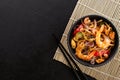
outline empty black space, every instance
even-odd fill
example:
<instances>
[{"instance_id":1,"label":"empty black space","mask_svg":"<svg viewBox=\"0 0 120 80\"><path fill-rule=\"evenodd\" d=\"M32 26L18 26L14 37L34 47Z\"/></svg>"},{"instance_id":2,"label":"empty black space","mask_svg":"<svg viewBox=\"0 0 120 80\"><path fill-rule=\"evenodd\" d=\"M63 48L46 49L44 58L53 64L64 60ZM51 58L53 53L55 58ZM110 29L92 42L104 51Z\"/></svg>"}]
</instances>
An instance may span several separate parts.
<instances>
[{"instance_id":1,"label":"empty black space","mask_svg":"<svg viewBox=\"0 0 120 80\"><path fill-rule=\"evenodd\" d=\"M0 80L75 80L75 79L69 68L61 63L54 60L53 61L53 57L57 48L57 44L55 43L53 38L50 34L54 33L58 36L60 40L66 26L73 11L76 4L77 0L0 0Z\"/></svg>"}]
</instances>

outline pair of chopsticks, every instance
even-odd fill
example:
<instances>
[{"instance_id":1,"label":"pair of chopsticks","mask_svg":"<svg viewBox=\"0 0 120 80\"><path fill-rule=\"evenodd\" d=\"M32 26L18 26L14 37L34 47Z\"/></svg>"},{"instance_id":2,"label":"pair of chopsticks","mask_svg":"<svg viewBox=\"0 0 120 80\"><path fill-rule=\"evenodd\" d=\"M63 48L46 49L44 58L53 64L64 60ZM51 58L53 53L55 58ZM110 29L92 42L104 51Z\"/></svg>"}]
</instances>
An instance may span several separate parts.
<instances>
[{"instance_id":1,"label":"pair of chopsticks","mask_svg":"<svg viewBox=\"0 0 120 80\"><path fill-rule=\"evenodd\" d=\"M71 56L72 58L57 37L55 36L55 34L53 34L53 36L55 39L58 45L58 46L63 54L66 60L66 59L73 72L74 72L75 75L78 80L88 80L87 76L82 72ZM78 70L78 72L76 70ZM74 69L74 68L76 68ZM77 69L75 70L75 69ZM78 73L78 72L80 72ZM74 66L73 66L74 65Z\"/></svg>"}]
</instances>

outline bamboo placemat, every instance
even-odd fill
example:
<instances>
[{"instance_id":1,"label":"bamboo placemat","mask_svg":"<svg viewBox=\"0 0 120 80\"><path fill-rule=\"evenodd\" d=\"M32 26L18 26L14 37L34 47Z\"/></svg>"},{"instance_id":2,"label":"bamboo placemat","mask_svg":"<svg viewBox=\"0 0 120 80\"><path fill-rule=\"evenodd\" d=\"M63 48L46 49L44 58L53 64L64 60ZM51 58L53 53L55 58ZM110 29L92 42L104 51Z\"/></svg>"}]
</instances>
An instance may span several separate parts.
<instances>
[{"instance_id":1,"label":"bamboo placemat","mask_svg":"<svg viewBox=\"0 0 120 80\"><path fill-rule=\"evenodd\" d=\"M118 33L120 34L120 6L120 0L78 0L78 1L74 10L71 16L64 32L61 40L62 44L64 45L67 50L68 50L67 43L67 35L69 30L71 26L75 21L81 17L86 15L95 14L103 16L110 20L114 24L118 31ZM81 64L76 61L76 62L82 70L85 73L96 78L98 80L120 80L120 47L117 53L113 59L108 63L102 66L98 67L88 67ZM64 57L59 49L59 47L56 51L55 56L54 54L54 59L59 61L67 65L68 65ZM118 37L120 38L120 35Z\"/></svg>"}]
</instances>

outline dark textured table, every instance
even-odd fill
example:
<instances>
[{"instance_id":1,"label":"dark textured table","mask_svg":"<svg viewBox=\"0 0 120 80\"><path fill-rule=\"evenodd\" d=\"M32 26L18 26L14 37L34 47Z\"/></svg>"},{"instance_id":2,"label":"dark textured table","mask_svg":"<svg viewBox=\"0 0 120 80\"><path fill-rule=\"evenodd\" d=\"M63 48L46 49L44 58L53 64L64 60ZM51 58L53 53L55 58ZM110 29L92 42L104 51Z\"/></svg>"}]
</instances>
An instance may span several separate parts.
<instances>
[{"instance_id":1,"label":"dark textured table","mask_svg":"<svg viewBox=\"0 0 120 80\"><path fill-rule=\"evenodd\" d=\"M0 0L0 80L71 80L75 79L69 68L61 63L58 62L53 60L54 53L57 48L57 46L54 41L52 36L51 35L52 33L56 33L60 39L63 33L65 28L74 8L77 1L78 0Z\"/></svg>"}]
</instances>

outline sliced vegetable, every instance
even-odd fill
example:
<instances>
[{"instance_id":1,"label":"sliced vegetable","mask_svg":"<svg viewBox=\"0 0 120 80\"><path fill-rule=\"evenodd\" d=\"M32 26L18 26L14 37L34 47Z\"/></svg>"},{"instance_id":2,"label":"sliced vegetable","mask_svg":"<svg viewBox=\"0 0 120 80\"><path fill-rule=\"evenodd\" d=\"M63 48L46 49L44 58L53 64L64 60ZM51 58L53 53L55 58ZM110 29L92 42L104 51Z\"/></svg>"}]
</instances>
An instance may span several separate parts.
<instances>
[{"instance_id":1,"label":"sliced vegetable","mask_svg":"<svg viewBox=\"0 0 120 80\"><path fill-rule=\"evenodd\" d=\"M81 25L77 26L79 27L74 30L73 35L76 35L76 33L80 32L83 27L82 23Z\"/></svg>"},{"instance_id":2,"label":"sliced vegetable","mask_svg":"<svg viewBox=\"0 0 120 80\"><path fill-rule=\"evenodd\" d=\"M109 50L101 50L100 52L99 50L99 55L103 56L102 55L104 56L104 54L107 54L108 55L109 54ZM107 55L105 55L105 56L106 56Z\"/></svg>"},{"instance_id":3,"label":"sliced vegetable","mask_svg":"<svg viewBox=\"0 0 120 80\"><path fill-rule=\"evenodd\" d=\"M84 44L90 47L94 47L94 42L93 41L89 42L91 41L87 42Z\"/></svg>"},{"instance_id":4,"label":"sliced vegetable","mask_svg":"<svg viewBox=\"0 0 120 80\"><path fill-rule=\"evenodd\" d=\"M99 56L99 52L97 50L94 55L95 56Z\"/></svg>"},{"instance_id":5,"label":"sliced vegetable","mask_svg":"<svg viewBox=\"0 0 120 80\"><path fill-rule=\"evenodd\" d=\"M95 64L96 57L94 56L91 60L90 62L91 64Z\"/></svg>"},{"instance_id":6,"label":"sliced vegetable","mask_svg":"<svg viewBox=\"0 0 120 80\"><path fill-rule=\"evenodd\" d=\"M97 24L100 26L104 24L106 22L102 21L101 21Z\"/></svg>"},{"instance_id":7,"label":"sliced vegetable","mask_svg":"<svg viewBox=\"0 0 120 80\"><path fill-rule=\"evenodd\" d=\"M76 35L74 36L74 40L77 41L82 38L83 38L83 34L80 32L76 33Z\"/></svg>"},{"instance_id":8,"label":"sliced vegetable","mask_svg":"<svg viewBox=\"0 0 120 80\"><path fill-rule=\"evenodd\" d=\"M87 46L85 46L82 51L82 54L87 55L89 52L89 47Z\"/></svg>"},{"instance_id":9,"label":"sliced vegetable","mask_svg":"<svg viewBox=\"0 0 120 80\"><path fill-rule=\"evenodd\" d=\"M96 22L99 23L103 21L102 19L101 19Z\"/></svg>"}]
</instances>

